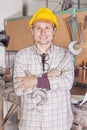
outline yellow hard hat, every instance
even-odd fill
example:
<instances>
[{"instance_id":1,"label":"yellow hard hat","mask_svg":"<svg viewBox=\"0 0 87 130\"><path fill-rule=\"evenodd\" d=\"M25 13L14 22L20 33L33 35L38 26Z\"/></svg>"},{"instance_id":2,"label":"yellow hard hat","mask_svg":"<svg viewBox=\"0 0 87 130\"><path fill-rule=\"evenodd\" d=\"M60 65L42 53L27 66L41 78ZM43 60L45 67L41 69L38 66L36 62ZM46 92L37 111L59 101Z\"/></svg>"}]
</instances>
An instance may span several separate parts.
<instances>
[{"instance_id":1,"label":"yellow hard hat","mask_svg":"<svg viewBox=\"0 0 87 130\"><path fill-rule=\"evenodd\" d=\"M55 28L59 28L59 24L56 17L53 13L49 8L40 8L33 16L30 21L29 24L31 28L32 26L32 24L37 21L41 20L42 22L42 20L45 21L46 21L46 20L51 22L55 24L54 25L57 27Z\"/></svg>"}]
</instances>

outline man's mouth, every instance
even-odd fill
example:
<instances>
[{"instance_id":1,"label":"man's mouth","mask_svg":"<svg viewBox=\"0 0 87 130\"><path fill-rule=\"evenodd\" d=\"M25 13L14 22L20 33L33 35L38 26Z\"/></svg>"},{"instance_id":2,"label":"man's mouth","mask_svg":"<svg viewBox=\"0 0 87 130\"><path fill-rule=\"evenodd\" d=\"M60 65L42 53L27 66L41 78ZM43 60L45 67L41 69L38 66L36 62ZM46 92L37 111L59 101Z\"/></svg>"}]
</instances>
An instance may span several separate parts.
<instances>
[{"instance_id":1,"label":"man's mouth","mask_svg":"<svg viewBox=\"0 0 87 130\"><path fill-rule=\"evenodd\" d=\"M40 37L41 40L45 40L49 37Z\"/></svg>"}]
</instances>

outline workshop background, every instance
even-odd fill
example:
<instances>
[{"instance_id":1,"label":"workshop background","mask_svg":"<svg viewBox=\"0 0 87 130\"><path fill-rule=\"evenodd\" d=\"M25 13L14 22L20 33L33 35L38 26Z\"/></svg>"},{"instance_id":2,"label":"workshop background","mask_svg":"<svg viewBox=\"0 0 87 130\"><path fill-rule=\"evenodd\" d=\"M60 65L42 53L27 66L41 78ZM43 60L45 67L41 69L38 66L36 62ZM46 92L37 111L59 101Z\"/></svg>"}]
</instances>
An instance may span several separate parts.
<instances>
[{"instance_id":1,"label":"workshop background","mask_svg":"<svg viewBox=\"0 0 87 130\"><path fill-rule=\"evenodd\" d=\"M0 30L4 29L4 19L10 18L17 17L25 15L31 15L40 7L47 7L47 6L53 10L54 11L62 10L61 9L61 0L0 0ZM80 8L87 7L87 0L73 0L75 4L75 6L78 6L76 7L80 6ZM72 0L67 0L70 1Z\"/></svg>"},{"instance_id":2,"label":"workshop background","mask_svg":"<svg viewBox=\"0 0 87 130\"><path fill-rule=\"evenodd\" d=\"M62 9L62 5L61 0L0 0L0 17L1 15L0 20L0 31L4 30L5 22L4 24L5 19L14 18L25 16L28 16L33 15L38 8L43 7L48 7L54 11L55 12L57 12L61 10ZM18 130L18 121L19 123L18 117L18 113L15 112L9 119L5 125L4 128L6 130ZM67 2L72 2L74 7L77 8L84 8L82 9L87 8L87 0L64 0ZM5 116L7 112L11 105L11 103L9 102L4 102L4 116ZM76 127L72 130L87 130L87 128L83 128L79 126L78 125L76 129ZM15 55L15 53L13 52L9 52L10 56L11 56L11 60L14 59ZM13 64L13 61L11 61L10 68ZM79 96L77 94L76 98L78 99ZM81 86L81 90L83 89ZM19 114L20 116L20 113Z\"/></svg>"}]
</instances>

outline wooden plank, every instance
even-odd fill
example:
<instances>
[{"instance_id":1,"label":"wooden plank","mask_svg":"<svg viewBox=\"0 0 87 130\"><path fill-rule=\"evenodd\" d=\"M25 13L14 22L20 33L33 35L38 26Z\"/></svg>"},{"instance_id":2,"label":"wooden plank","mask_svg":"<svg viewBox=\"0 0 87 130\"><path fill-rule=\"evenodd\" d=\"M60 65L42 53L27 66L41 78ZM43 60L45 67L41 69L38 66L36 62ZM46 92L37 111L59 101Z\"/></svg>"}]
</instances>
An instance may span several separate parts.
<instances>
[{"instance_id":1,"label":"wooden plank","mask_svg":"<svg viewBox=\"0 0 87 130\"><path fill-rule=\"evenodd\" d=\"M87 87L83 87L77 86L79 87L75 86L73 88L72 86L71 93L73 95L85 95L85 94L87 91Z\"/></svg>"},{"instance_id":2,"label":"wooden plank","mask_svg":"<svg viewBox=\"0 0 87 130\"><path fill-rule=\"evenodd\" d=\"M29 22L31 18L29 17L24 17L22 18L10 20L7 20L6 25L6 33L9 37L10 35L10 39L8 47L6 49L9 51L17 51L21 49L29 46L33 44L34 44L34 40L31 32L31 28L29 26ZM70 16L70 13L66 13L68 14L56 14L57 20L58 18L59 25L59 29L57 31L53 41L54 44L62 47L67 47L71 40L71 35L70 37L69 29L67 24L67 20Z\"/></svg>"},{"instance_id":3,"label":"wooden plank","mask_svg":"<svg viewBox=\"0 0 87 130\"><path fill-rule=\"evenodd\" d=\"M14 92L13 86L10 86L5 89L3 89L0 91L0 95L2 99L13 103L18 105L19 106L20 106L21 98L22 97L17 96Z\"/></svg>"},{"instance_id":4,"label":"wooden plank","mask_svg":"<svg viewBox=\"0 0 87 130\"><path fill-rule=\"evenodd\" d=\"M4 130L4 128L2 124L3 118L3 100L4 99L0 98L0 130Z\"/></svg>"}]
</instances>

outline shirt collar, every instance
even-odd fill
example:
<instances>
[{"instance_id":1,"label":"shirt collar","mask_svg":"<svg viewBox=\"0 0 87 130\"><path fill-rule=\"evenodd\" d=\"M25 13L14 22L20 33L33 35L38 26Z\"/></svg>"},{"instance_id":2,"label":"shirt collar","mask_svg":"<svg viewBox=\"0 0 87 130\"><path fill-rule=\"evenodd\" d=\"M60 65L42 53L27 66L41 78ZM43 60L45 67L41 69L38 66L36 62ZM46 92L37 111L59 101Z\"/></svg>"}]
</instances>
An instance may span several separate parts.
<instances>
[{"instance_id":1,"label":"shirt collar","mask_svg":"<svg viewBox=\"0 0 87 130\"><path fill-rule=\"evenodd\" d=\"M53 43L46 53L50 54L53 53L54 49L54 46ZM37 54L42 54L42 52L37 48L35 44L34 45L34 52Z\"/></svg>"}]
</instances>

